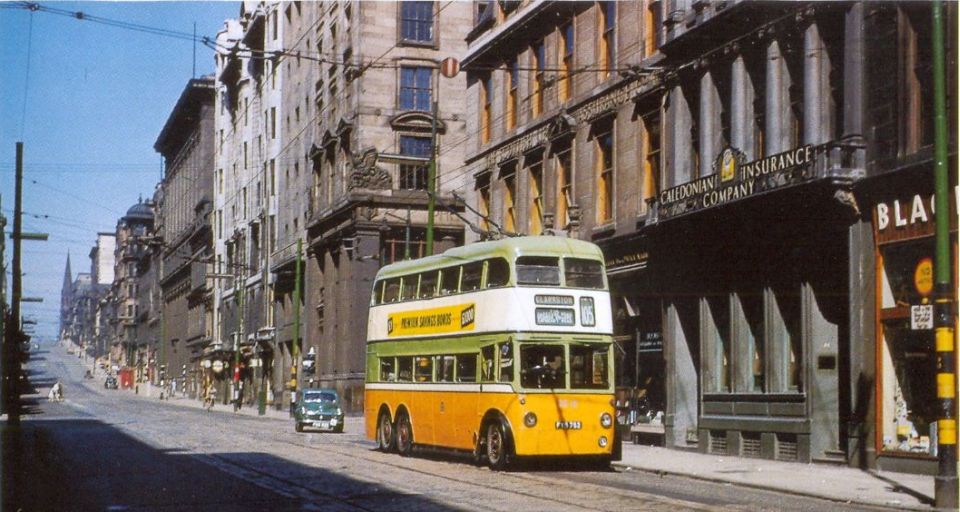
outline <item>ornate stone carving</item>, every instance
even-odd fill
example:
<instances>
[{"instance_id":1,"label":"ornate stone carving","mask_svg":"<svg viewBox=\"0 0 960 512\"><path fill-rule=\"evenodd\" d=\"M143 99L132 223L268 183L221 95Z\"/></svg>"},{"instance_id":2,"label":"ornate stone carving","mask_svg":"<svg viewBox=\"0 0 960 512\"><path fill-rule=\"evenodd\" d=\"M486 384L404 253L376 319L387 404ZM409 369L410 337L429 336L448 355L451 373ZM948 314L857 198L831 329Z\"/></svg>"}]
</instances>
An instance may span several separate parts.
<instances>
[{"instance_id":1,"label":"ornate stone carving","mask_svg":"<svg viewBox=\"0 0 960 512\"><path fill-rule=\"evenodd\" d=\"M378 154L374 148L369 148L362 151L358 154L351 154L352 168L348 190L360 188L373 189L390 189L392 186L392 179L389 173L385 170L377 166Z\"/></svg>"}]
</instances>

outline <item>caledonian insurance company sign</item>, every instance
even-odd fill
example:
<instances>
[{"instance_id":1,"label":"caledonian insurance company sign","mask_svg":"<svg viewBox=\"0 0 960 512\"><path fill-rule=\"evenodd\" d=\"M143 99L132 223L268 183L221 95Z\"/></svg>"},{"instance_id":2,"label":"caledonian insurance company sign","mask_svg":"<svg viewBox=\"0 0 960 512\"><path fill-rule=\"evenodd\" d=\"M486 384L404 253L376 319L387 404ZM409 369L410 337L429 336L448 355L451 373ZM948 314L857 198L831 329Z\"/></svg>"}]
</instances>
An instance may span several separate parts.
<instances>
[{"instance_id":1,"label":"caledonian insurance company sign","mask_svg":"<svg viewBox=\"0 0 960 512\"><path fill-rule=\"evenodd\" d=\"M734 148L726 148L716 159L713 166L713 174L663 191L659 195L659 219L663 220L726 204L768 191L788 186L812 179L814 175L812 163L815 155L812 145L807 145L751 162L744 163L744 154Z\"/></svg>"}]
</instances>

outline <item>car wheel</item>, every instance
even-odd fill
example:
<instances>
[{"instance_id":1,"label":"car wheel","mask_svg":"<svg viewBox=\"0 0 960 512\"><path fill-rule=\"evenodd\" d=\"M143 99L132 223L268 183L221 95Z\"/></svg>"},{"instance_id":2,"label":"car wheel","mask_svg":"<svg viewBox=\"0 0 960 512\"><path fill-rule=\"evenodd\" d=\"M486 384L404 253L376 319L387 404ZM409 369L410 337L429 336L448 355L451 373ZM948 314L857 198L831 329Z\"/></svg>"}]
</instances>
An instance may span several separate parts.
<instances>
[{"instance_id":1,"label":"car wheel","mask_svg":"<svg viewBox=\"0 0 960 512\"><path fill-rule=\"evenodd\" d=\"M488 424L486 439L486 454L489 466L492 469L498 471L505 469L509 465L510 453L510 448L508 444L505 427L499 420Z\"/></svg>"},{"instance_id":2,"label":"car wheel","mask_svg":"<svg viewBox=\"0 0 960 512\"><path fill-rule=\"evenodd\" d=\"M383 411L379 416L377 432L377 442L379 451L390 452L395 448L395 436L393 425L390 419L390 415L387 411Z\"/></svg>"},{"instance_id":3,"label":"car wheel","mask_svg":"<svg viewBox=\"0 0 960 512\"><path fill-rule=\"evenodd\" d=\"M303 424L299 422L296 422L295 427L296 432L303 432Z\"/></svg>"},{"instance_id":4,"label":"car wheel","mask_svg":"<svg viewBox=\"0 0 960 512\"><path fill-rule=\"evenodd\" d=\"M396 440L397 452L402 456L407 456L412 453L413 439L412 427L409 419L407 413L402 413L397 417L396 434Z\"/></svg>"}]
</instances>

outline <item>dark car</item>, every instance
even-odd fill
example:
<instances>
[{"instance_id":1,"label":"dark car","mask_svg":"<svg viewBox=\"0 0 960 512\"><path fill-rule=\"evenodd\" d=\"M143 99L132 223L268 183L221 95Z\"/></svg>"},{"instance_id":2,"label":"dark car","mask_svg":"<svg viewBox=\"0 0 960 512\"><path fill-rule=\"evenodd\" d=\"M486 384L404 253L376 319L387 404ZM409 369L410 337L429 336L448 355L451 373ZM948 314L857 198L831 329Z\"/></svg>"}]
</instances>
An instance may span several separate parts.
<instances>
[{"instance_id":1,"label":"dark car","mask_svg":"<svg viewBox=\"0 0 960 512\"><path fill-rule=\"evenodd\" d=\"M107 389L118 389L118 383L117 379L113 376L107 376L104 382L104 388Z\"/></svg>"},{"instance_id":2,"label":"dark car","mask_svg":"<svg viewBox=\"0 0 960 512\"><path fill-rule=\"evenodd\" d=\"M339 402L339 396L335 390L325 389L306 389L301 392L294 409L295 427L296 432L302 432L305 427L309 427L338 432L343 432L344 426L344 414Z\"/></svg>"}]
</instances>

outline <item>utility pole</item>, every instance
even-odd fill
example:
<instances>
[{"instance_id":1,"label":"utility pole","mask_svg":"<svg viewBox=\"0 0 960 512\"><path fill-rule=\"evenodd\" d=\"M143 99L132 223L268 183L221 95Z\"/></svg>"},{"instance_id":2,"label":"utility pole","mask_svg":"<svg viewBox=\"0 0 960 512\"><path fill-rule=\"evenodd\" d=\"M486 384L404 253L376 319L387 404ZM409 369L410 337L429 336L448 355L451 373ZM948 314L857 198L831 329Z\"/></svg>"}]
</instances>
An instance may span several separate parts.
<instances>
[{"instance_id":1,"label":"utility pole","mask_svg":"<svg viewBox=\"0 0 960 512\"><path fill-rule=\"evenodd\" d=\"M301 299L301 266L302 240L298 238L296 247L293 301L294 314L293 333L291 353L292 358L291 373L291 404L295 402L297 398L297 394L300 390L299 374L300 358L300 333L301 309L300 305ZM291 406L290 410L292 416L293 410Z\"/></svg>"},{"instance_id":2,"label":"utility pole","mask_svg":"<svg viewBox=\"0 0 960 512\"><path fill-rule=\"evenodd\" d=\"M5 244L6 238L3 234L6 226L6 218L2 213L2 208L0 208L0 414L5 412L8 404L7 399L8 393L6 377L6 373L7 356L5 352L8 338L6 318L8 311L6 299L6 287L5 278L6 274L5 257ZM2 205L2 196L0 196L0 205Z\"/></svg>"},{"instance_id":3,"label":"utility pole","mask_svg":"<svg viewBox=\"0 0 960 512\"><path fill-rule=\"evenodd\" d=\"M13 228L12 282L11 289L11 311L8 328L9 336L5 336L4 343L4 382L6 386L6 392L8 420L8 425L19 425L20 421L19 388L20 366L18 351L22 335L20 321L20 301L22 294L21 246L22 224L22 191L23 169L23 142L16 142L15 198Z\"/></svg>"},{"instance_id":4,"label":"utility pole","mask_svg":"<svg viewBox=\"0 0 960 512\"><path fill-rule=\"evenodd\" d=\"M20 367L21 353L20 344L27 339L22 330L20 314L20 304L23 299L22 292L21 240L35 240L42 241L47 239L47 233L22 233L22 192L23 170L23 142L16 142L15 200L12 238L13 240L11 300L10 317L3 323L6 330L3 341L2 354L3 381L9 425L20 425L19 397ZM38 299L30 298L29 302L38 302Z\"/></svg>"},{"instance_id":5,"label":"utility pole","mask_svg":"<svg viewBox=\"0 0 960 512\"><path fill-rule=\"evenodd\" d=\"M937 368L936 384L939 414L937 423L938 457L938 470L935 480L935 507L945 510L957 510L960 505L960 487L958 483L957 418L956 385L957 381L953 291L951 284L949 193L949 182L945 91L944 34L941 0L934 0L932 7L932 41L934 101L934 118L935 252L934 268L935 278L934 313L934 326Z\"/></svg>"}]
</instances>

